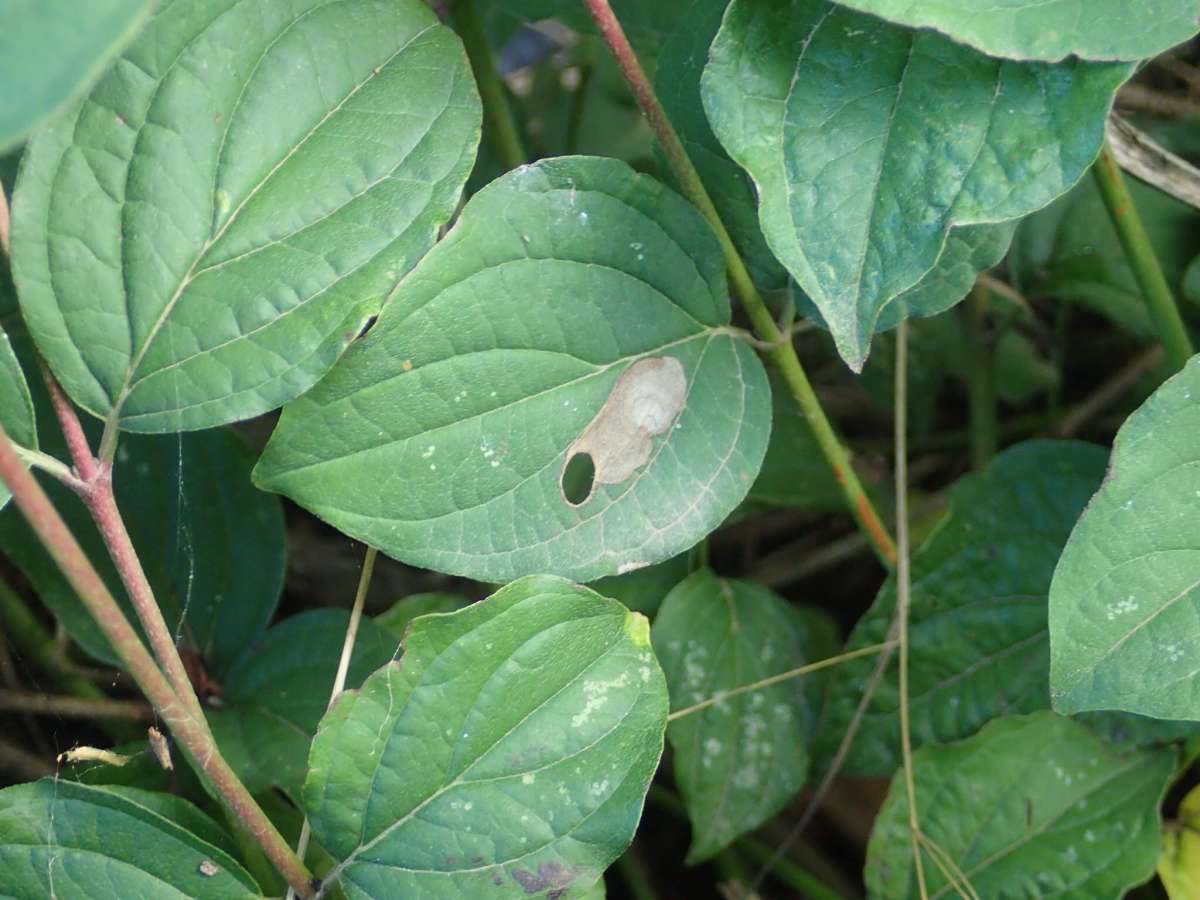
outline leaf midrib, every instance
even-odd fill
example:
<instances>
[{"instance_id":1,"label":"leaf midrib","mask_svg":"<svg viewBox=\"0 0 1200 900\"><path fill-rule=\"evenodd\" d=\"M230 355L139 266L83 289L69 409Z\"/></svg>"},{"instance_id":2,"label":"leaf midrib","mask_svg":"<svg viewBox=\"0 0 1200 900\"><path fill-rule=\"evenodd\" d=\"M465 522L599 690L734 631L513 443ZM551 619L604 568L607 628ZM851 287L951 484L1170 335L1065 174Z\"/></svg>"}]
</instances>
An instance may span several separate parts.
<instances>
[{"instance_id":1,"label":"leaf midrib","mask_svg":"<svg viewBox=\"0 0 1200 900\"><path fill-rule=\"evenodd\" d=\"M248 204L287 162L336 114L361 90L390 65L416 41L439 25L435 20L418 31L353 88L318 120L310 129L251 189L230 215L226 222L206 240L193 259L176 289L151 327L141 347L130 360L123 382L106 420L106 431L115 428L121 417L121 411L132 390L134 375L187 288L192 282L200 265L208 253L238 220L240 214ZM248 76L230 114L225 134L222 139L222 149L240 100L262 61L270 50L290 30L310 15L341 0L329 0L328 3L313 7L292 21L268 46ZM214 187L219 182L220 154L217 163L218 170L214 175ZM167 73L159 80L159 86L166 82ZM210 23L200 34L206 33L212 27ZM186 52L186 46L172 65ZM126 303L127 312L132 308Z\"/></svg>"}]
</instances>

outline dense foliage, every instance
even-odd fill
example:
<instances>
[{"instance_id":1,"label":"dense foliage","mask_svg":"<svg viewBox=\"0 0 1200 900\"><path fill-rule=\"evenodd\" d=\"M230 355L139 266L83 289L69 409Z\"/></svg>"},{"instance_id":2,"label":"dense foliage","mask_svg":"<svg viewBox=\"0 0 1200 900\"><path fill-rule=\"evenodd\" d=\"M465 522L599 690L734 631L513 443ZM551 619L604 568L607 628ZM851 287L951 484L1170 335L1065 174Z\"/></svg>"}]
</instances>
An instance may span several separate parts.
<instances>
[{"instance_id":1,"label":"dense foliage","mask_svg":"<svg viewBox=\"0 0 1200 900\"><path fill-rule=\"evenodd\" d=\"M548 897L1197 898L1200 873L1200 355L1200 10L1197 0L100 0L0 1L0 865L2 896L460 898Z\"/></svg>"}]
</instances>

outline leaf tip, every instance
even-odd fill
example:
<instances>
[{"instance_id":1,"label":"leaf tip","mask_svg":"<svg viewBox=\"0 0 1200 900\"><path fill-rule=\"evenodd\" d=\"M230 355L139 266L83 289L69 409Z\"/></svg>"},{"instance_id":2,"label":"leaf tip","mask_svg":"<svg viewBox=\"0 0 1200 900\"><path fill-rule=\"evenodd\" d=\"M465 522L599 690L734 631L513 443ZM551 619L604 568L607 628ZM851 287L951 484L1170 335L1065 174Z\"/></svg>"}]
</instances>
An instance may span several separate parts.
<instances>
[{"instance_id":1,"label":"leaf tip","mask_svg":"<svg viewBox=\"0 0 1200 900\"><path fill-rule=\"evenodd\" d=\"M624 629L634 646L641 648L649 647L651 643L649 618L638 612L628 611L625 618Z\"/></svg>"}]
</instances>

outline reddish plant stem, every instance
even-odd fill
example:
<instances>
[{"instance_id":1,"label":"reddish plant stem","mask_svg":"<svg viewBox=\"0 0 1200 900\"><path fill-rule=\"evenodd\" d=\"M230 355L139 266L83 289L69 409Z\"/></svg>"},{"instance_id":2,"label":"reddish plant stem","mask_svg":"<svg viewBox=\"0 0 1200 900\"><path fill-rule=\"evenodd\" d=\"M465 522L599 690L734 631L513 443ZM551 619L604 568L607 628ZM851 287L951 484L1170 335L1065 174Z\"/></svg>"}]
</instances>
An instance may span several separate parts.
<instances>
[{"instance_id":1,"label":"reddish plant stem","mask_svg":"<svg viewBox=\"0 0 1200 900\"><path fill-rule=\"evenodd\" d=\"M97 459L92 452L77 413L54 376L43 365L43 375L76 471L83 483L76 488L98 528L150 644L151 650L179 698L190 707L195 718L207 730L207 722L187 672L115 501L111 463Z\"/></svg>"},{"instance_id":2,"label":"reddish plant stem","mask_svg":"<svg viewBox=\"0 0 1200 900\"><path fill-rule=\"evenodd\" d=\"M593 18L649 124L657 137L682 192L696 206L712 227L722 248L731 285L750 318L759 337L768 344L767 354L780 371L793 397L805 416L845 498L847 507L882 562L889 568L894 567L897 557L895 543L862 486L846 449L820 403L788 335L782 332L754 283L699 175L670 121L607 0L583 0Z\"/></svg>"},{"instance_id":3,"label":"reddish plant stem","mask_svg":"<svg viewBox=\"0 0 1200 900\"><path fill-rule=\"evenodd\" d=\"M222 757L201 714L197 719L198 702L194 706L181 699L162 673L75 538L32 474L25 469L4 429L0 425L0 477L8 486L14 501L148 699L230 811L263 848L267 856L302 897L313 895L312 877Z\"/></svg>"},{"instance_id":4,"label":"reddish plant stem","mask_svg":"<svg viewBox=\"0 0 1200 900\"><path fill-rule=\"evenodd\" d=\"M92 453L78 416L60 385L43 362L42 372L50 397L52 406L59 421L77 475L86 485L100 476L101 470Z\"/></svg>"}]
</instances>

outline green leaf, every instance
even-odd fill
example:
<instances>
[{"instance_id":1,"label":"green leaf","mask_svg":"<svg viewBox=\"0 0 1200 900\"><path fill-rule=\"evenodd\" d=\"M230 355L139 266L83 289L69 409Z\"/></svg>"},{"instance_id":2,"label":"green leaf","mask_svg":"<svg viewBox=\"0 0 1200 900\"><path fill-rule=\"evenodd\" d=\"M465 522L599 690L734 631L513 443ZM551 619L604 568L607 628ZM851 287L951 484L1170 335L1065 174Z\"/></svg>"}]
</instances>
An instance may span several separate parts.
<instances>
[{"instance_id":1,"label":"green leaf","mask_svg":"<svg viewBox=\"0 0 1200 900\"><path fill-rule=\"evenodd\" d=\"M277 498L247 488L253 458L251 451L233 431L223 429L178 436L126 436L118 447L113 476L117 502L169 627L215 678L220 679L238 654L267 627L278 602L284 578L285 538L282 508ZM0 512L0 548L31 580L39 596L85 651L112 666L120 663L99 628L16 508ZM97 530L84 506L70 490L51 478L40 480L87 554L134 622L119 578ZM53 415L45 416L49 429L58 427ZM88 427L94 442L98 429Z\"/></svg>"},{"instance_id":2,"label":"green leaf","mask_svg":"<svg viewBox=\"0 0 1200 900\"><path fill-rule=\"evenodd\" d=\"M1093 178L1087 179L1049 206L1027 218L1019 226L1010 256L1010 270L1017 288L1028 297L1054 296L1086 307L1139 338L1154 339L1157 335L1148 313L1148 307ZM1170 288L1186 293L1185 272L1190 261L1200 253L1200 212L1131 178L1126 181Z\"/></svg>"},{"instance_id":3,"label":"green leaf","mask_svg":"<svg viewBox=\"0 0 1200 900\"><path fill-rule=\"evenodd\" d=\"M1051 690L1055 708L1066 713L1094 709L1119 709L1162 718L1200 719L1200 684L1195 665L1200 646L1197 612L1200 607L1200 442L1200 359L1198 355L1178 374L1167 381L1124 424L1116 437L1108 476L1077 523L1056 570L1050 592Z\"/></svg>"},{"instance_id":4,"label":"green leaf","mask_svg":"<svg viewBox=\"0 0 1200 900\"><path fill-rule=\"evenodd\" d=\"M898 295L882 310L876 326L878 331L894 328L905 318L935 316L953 307L969 293L980 273L997 265L1005 257L1017 226L1015 221L991 225L982 225L953 228L948 233L944 247L933 268L928 271L917 284Z\"/></svg>"},{"instance_id":5,"label":"green leaf","mask_svg":"<svg viewBox=\"0 0 1200 900\"><path fill-rule=\"evenodd\" d=\"M477 145L481 108L460 43L421 0L298 0L286 3L240 3L233 0L176 0L165 5L79 108L34 137L26 151L13 207L13 263L23 311L39 349L71 397L82 407L128 430L147 432L198 429L257 415L298 396L328 370L401 278L432 245L438 228L452 214Z\"/></svg>"},{"instance_id":6,"label":"green leaf","mask_svg":"<svg viewBox=\"0 0 1200 900\"><path fill-rule=\"evenodd\" d=\"M132 789L91 787L60 779L44 779L0 790L0 880L6 897L34 900L55 896L65 898L105 896L120 897L188 898L197 897L214 900L261 896L256 883L230 855L183 827L205 817L191 806L181 824L166 818L162 813L185 806L184 800L160 800L149 793Z\"/></svg>"},{"instance_id":7,"label":"green leaf","mask_svg":"<svg viewBox=\"0 0 1200 900\"><path fill-rule=\"evenodd\" d=\"M794 678L766 688L733 696L670 723L668 737L674 750L674 771L692 823L693 837L687 859L690 864L712 857L739 836L758 827L782 809L802 787L808 774L808 742L819 696L807 678ZM805 620L781 598L757 584L718 578L707 568L690 576L668 595L651 631L666 679L674 712L728 691L812 662L806 652Z\"/></svg>"},{"instance_id":8,"label":"green leaf","mask_svg":"<svg viewBox=\"0 0 1200 900\"><path fill-rule=\"evenodd\" d=\"M1200 21L1200 3L1193 0L994 0L838 0L841 4L913 28L931 28L992 56L1055 62L1069 56L1101 60L1133 60L1155 56L1195 35Z\"/></svg>"},{"instance_id":9,"label":"green leaf","mask_svg":"<svg viewBox=\"0 0 1200 900\"><path fill-rule=\"evenodd\" d=\"M660 563L620 575L610 576L593 581L588 586L603 596L618 600L626 607L653 619L668 593L690 573L689 554L682 554Z\"/></svg>"},{"instance_id":10,"label":"green leaf","mask_svg":"<svg viewBox=\"0 0 1200 900\"><path fill-rule=\"evenodd\" d=\"M421 593L408 596L398 601L386 611L374 618L376 624L385 628L398 640L403 640L407 629L412 620L422 615L453 612L468 604L468 600L457 595L445 593Z\"/></svg>"},{"instance_id":11,"label":"green leaf","mask_svg":"<svg viewBox=\"0 0 1200 900\"><path fill-rule=\"evenodd\" d=\"M1047 596L1054 568L1075 520L1103 476L1106 454L1102 448L1077 442L1030 441L1002 452L980 473L962 478L951 491L950 509L940 526L912 558L909 694L913 747L967 737L998 715L1048 708ZM843 771L849 774L888 775L900 764L898 669L894 658L869 705ZM828 761L841 739L878 660L873 655L844 663L832 679L817 738L817 757ZM851 633L848 651L885 641L895 607L895 579L889 577L876 600Z\"/></svg>"},{"instance_id":12,"label":"green leaf","mask_svg":"<svg viewBox=\"0 0 1200 900\"><path fill-rule=\"evenodd\" d=\"M1193 787L1179 804L1177 819L1182 827L1176 828L1166 827L1163 831L1163 848L1157 866L1157 872L1170 900L1190 900L1200 895L1200 787Z\"/></svg>"},{"instance_id":13,"label":"green leaf","mask_svg":"<svg viewBox=\"0 0 1200 900\"><path fill-rule=\"evenodd\" d=\"M95 81L115 54L142 28L156 0L90 0L82 5L75 0L8 0L3 11L4 28L0 31L0 83L9 87L0 96L0 153L13 146L23 135Z\"/></svg>"},{"instance_id":14,"label":"green leaf","mask_svg":"<svg viewBox=\"0 0 1200 900\"><path fill-rule=\"evenodd\" d=\"M729 324L730 312L721 253L707 222L680 197L616 160L569 156L519 168L473 197L452 231L405 281L372 330L319 386L287 408L255 472L257 484L286 494L341 530L409 564L493 582L545 570L584 581L652 564L682 552L715 528L744 497L763 457L769 430L769 387L760 361Z\"/></svg>"},{"instance_id":15,"label":"green leaf","mask_svg":"<svg viewBox=\"0 0 1200 900\"><path fill-rule=\"evenodd\" d=\"M259 792L278 785L294 798L299 798L305 775L310 744L328 704L350 616L346 610L324 609L297 614L272 627L235 662L224 682L221 707L208 711L211 725L223 754L251 792ZM370 673L394 657L399 643L392 633L366 617L361 621L347 677L347 687L358 687Z\"/></svg>"},{"instance_id":16,"label":"green leaf","mask_svg":"<svg viewBox=\"0 0 1200 900\"><path fill-rule=\"evenodd\" d=\"M0 327L0 423L8 437L20 447L34 450L38 447L34 406L23 371L4 329ZM11 496L5 483L0 480L0 510L6 505ZM4 273L0 273L0 278L5 278Z\"/></svg>"},{"instance_id":17,"label":"green leaf","mask_svg":"<svg viewBox=\"0 0 1200 900\"><path fill-rule=\"evenodd\" d=\"M665 682L651 649L647 620L590 591L553 577L537 576L516 581L486 600L453 614L423 617L412 622L403 659L374 673L360 691L344 694L326 716L314 741L304 796L316 841L340 861L332 876L351 898L538 895L588 887L630 842L661 752L668 703Z\"/></svg>"},{"instance_id":18,"label":"green leaf","mask_svg":"<svg viewBox=\"0 0 1200 900\"><path fill-rule=\"evenodd\" d=\"M990 899L1056 896L1065 900L1115 900L1153 874L1159 847L1159 802L1174 773L1175 755L1172 751L1148 751L1118 755L1079 724L1046 711L993 721L974 737L953 745L924 747L914 755L914 781L921 830L968 879L976 896ZM898 772L876 822L868 850L866 877L869 896L875 900L918 897L903 776ZM930 900L958 896L929 850L921 850Z\"/></svg>"},{"instance_id":19,"label":"green leaf","mask_svg":"<svg viewBox=\"0 0 1200 900\"><path fill-rule=\"evenodd\" d=\"M717 137L758 184L761 224L770 247L823 314L843 358L856 370L862 369L880 313L899 294L917 284L938 262L952 227L1004 222L1032 212L1070 187L1096 158L1114 89L1129 76L1130 66L1073 62L1054 65L997 61L931 32L915 32L817 0L733 0L713 46L702 84L705 106Z\"/></svg>"}]
</instances>

